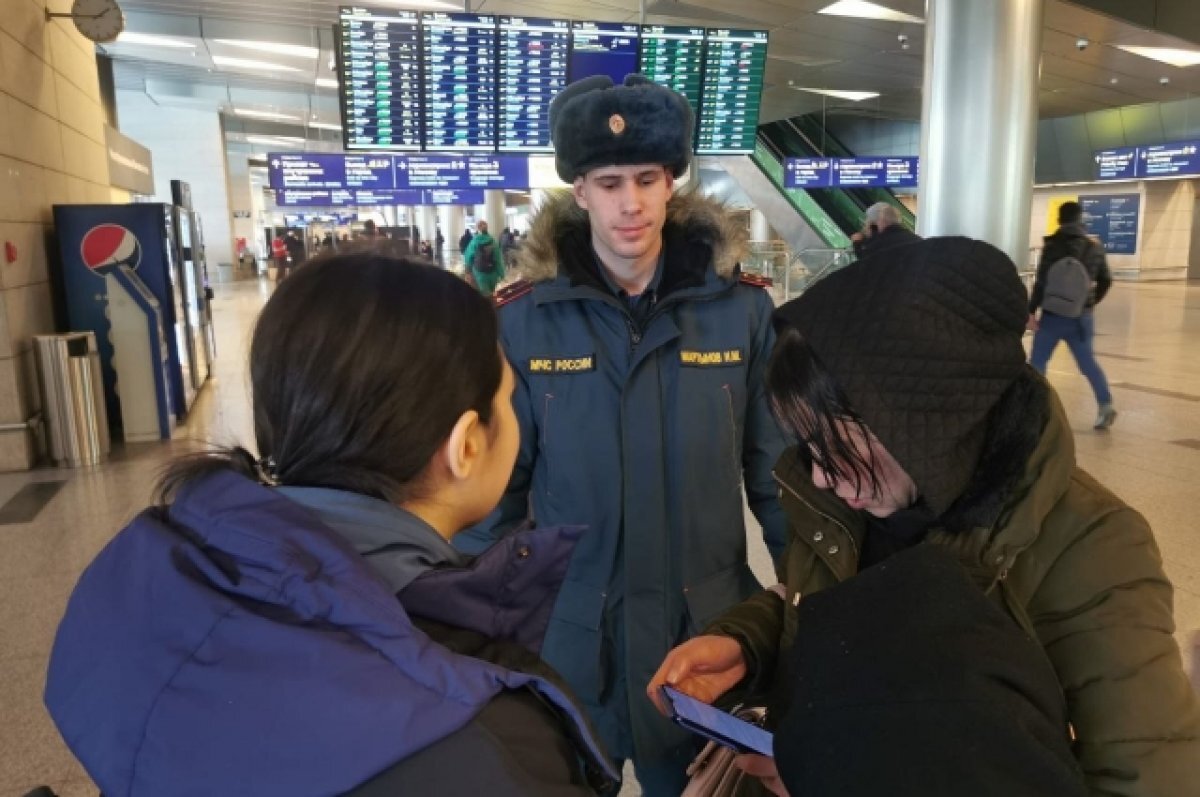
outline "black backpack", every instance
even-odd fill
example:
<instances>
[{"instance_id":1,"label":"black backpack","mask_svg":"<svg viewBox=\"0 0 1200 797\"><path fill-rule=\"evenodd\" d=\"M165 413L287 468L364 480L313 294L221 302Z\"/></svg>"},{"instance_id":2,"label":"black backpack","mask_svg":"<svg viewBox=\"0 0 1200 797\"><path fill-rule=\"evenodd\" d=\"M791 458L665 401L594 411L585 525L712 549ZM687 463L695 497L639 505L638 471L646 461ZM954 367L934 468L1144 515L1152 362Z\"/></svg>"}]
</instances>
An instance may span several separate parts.
<instances>
[{"instance_id":1,"label":"black backpack","mask_svg":"<svg viewBox=\"0 0 1200 797\"><path fill-rule=\"evenodd\" d=\"M490 274L495 270L494 251L494 243L486 243L478 246L474 254L472 262L472 268L479 273Z\"/></svg>"}]
</instances>

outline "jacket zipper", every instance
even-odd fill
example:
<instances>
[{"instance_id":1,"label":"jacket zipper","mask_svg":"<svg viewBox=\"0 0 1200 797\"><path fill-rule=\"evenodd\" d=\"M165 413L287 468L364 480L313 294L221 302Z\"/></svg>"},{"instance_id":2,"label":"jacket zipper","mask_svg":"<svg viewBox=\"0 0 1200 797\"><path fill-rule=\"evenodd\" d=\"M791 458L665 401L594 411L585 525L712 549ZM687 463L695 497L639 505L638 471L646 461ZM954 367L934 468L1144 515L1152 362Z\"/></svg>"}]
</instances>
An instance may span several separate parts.
<instances>
[{"instance_id":1,"label":"jacket zipper","mask_svg":"<svg viewBox=\"0 0 1200 797\"><path fill-rule=\"evenodd\" d=\"M833 517L819 510L792 488L773 469L772 476L779 485L807 507L811 511L839 527L845 534L857 562L860 557L860 553L857 544L854 539L853 535L845 524Z\"/></svg>"}]
</instances>

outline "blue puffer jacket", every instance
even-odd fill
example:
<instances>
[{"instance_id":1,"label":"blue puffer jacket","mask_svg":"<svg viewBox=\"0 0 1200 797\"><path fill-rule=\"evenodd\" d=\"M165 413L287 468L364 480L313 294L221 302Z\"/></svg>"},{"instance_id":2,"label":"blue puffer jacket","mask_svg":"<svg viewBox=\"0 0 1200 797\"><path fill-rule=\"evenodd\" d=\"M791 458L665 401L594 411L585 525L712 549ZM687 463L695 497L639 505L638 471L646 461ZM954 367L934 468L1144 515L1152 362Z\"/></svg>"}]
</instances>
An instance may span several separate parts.
<instances>
[{"instance_id":1,"label":"blue puffer jacket","mask_svg":"<svg viewBox=\"0 0 1200 797\"><path fill-rule=\"evenodd\" d=\"M488 522L457 537L454 544L470 552L486 548L531 512L538 525L578 523L589 527L576 549L548 631L543 654L583 700L611 752L618 757L657 758L690 737L655 712L643 690L669 649L760 588L747 563L742 487L774 557L782 553L787 528L770 470L786 446L765 397L764 372L773 344L772 303L766 291L741 279L737 263L743 232L734 227L720 206L695 196L675 196L669 206L661 281L649 316L639 325L624 301L614 296L597 270L587 217L568 194L548 202L536 218L517 267L531 282L504 290L499 301L503 343L519 382L514 397L523 442L507 496Z\"/></svg>"},{"instance_id":2,"label":"blue puffer jacket","mask_svg":"<svg viewBox=\"0 0 1200 797\"><path fill-rule=\"evenodd\" d=\"M115 537L81 576L58 632L47 676L46 704L65 740L106 795L334 795L350 791L463 729L499 695L531 688L565 717L601 777L616 777L576 713L568 696L549 680L452 652L418 630L400 600L432 610L432 620L512 635L534 649L540 642L524 632L540 626L538 607L550 601L579 530L550 529L518 534L498 555L475 561L469 569L434 570L407 586L401 600L348 542L302 505L229 471L187 485L168 511L149 509ZM391 793L418 793L412 786Z\"/></svg>"}]
</instances>

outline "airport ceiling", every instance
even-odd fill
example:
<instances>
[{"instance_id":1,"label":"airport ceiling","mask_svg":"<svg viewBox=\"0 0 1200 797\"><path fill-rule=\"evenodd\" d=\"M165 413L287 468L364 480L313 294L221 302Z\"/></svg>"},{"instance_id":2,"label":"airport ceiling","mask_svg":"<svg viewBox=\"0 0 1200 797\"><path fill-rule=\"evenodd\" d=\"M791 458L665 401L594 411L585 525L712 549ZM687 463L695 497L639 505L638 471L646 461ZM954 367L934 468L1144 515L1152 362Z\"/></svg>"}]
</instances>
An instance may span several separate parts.
<instances>
[{"instance_id":1,"label":"airport ceiling","mask_svg":"<svg viewBox=\"0 0 1200 797\"><path fill-rule=\"evenodd\" d=\"M233 142L255 136L303 136L318 148L339 148L337 89L332 69L334 25L342 0L122 0L129 32L169 36L185 46L172 48L120 43L101 48L115 59L117 89L144 92L161 105L216 107L225 113L227 130ZM646 23L769 29L771 38L760 120L766 122L828 109L881 118L916 119L920 117L925 25L818 14L834 0L645 0ZM1116 44L1200 49L1164 33L1150 31L1062 0L1047 0L1039 115L1044 118L1200 95L1200 66L1176 67L1117 49ZM637 23L641 18L639 0L366 0L363 5L505 14ZM235 43L248 40L315 48L320 55L254 51ZM799 87L879 93L879 97L857 103L799 91ZM925 0L879 0L879 4L917 18L924 17ZM246 60L276 64L276 71L243 64ZM1091 42L1084 50L1076 47L1080 37Z\"/></svg>"}]
</instances>

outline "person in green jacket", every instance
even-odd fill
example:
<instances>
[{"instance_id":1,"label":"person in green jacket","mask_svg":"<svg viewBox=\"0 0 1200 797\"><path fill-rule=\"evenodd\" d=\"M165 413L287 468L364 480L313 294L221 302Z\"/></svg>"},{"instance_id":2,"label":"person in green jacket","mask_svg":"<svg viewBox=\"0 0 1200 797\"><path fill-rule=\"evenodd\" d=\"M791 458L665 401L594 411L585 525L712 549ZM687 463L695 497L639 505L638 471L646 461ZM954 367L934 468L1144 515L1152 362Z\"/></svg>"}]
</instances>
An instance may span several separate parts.
<instances>
[{"instance_id":1,"label":"person in green jacket","mask_svg":"<svg viewBox=\"0 0 1200 797\"><path fill-rule=\"evenodd\" d=\"M488 232L488 222L480 220L477 224L477 233L468 246L464 254L464 264L469 270L480 293L486 296L492 296L505 275L503 255L500 245ZM490 262L491 266L489 271L485 264ZM491 258L487 256L490 250Z\"/></svg>"},{"instance_id":2,"label":"person in green jacket","mask_svg":"<svg viewBox=\"0 0 1200 797\"><path fill-rule=\"evenodd\" d=\"M1022 342L1027 300L1011 260L989 244L962 238L942 238L919 243L859 262L828 278L777 311L778 342L767 371L767 387L776 417L800 444L785 452L775 470L791 536L777 571L783 586L748 599L669 654L647 689L653 700L664 682L706 701L739 697L787 707L793 691L788 664L801 601L917 545L940 546L1045 651L1063 691L1072 747L1090 794L1153 797L1200 795L1200 712L1174 639L1173 592L1147 520L1076 466L1072 430L1052 387L1026 363ZM788 794L771 758L743 757L738 763L773 794ZM856 745L851 766L872 767L870 752ZM784 713L806 711L804 703L792 701ZM878 672L886 678L888 661L879 661Z\"/></svg>"}]
</instances>

